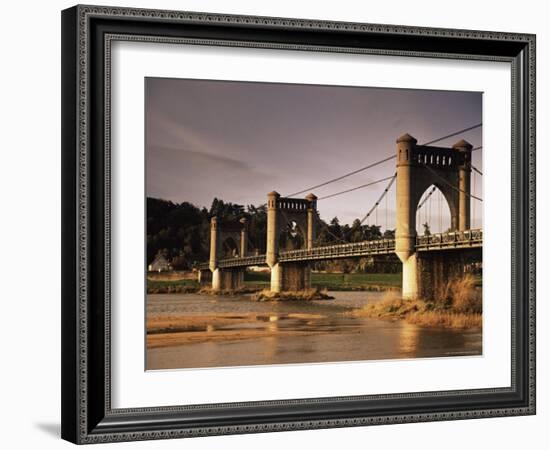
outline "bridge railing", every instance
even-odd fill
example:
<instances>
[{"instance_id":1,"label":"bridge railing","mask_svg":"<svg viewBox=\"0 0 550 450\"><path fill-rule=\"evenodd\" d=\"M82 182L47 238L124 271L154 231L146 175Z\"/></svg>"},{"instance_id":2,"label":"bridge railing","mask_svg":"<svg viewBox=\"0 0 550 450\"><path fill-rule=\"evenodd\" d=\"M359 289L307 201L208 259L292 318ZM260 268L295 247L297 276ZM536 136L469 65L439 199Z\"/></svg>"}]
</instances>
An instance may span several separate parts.
<instances>
[{"instance_id":1,"label":"bridge railing","mask_svg":"<svg viewBox=\"0 0 550 450\"><path fill-rule=\"evenodd\" d=\"M239 257L229 258L223 259L218 261L218 267L223 268L239 267L248 266L262 265L266 263L266 255L251 255L253 256ZM207 262L195 264L195 268L199 270L205 270L209 268L209 263Z\"/></svg>"},{"instance_id":2,"label":"bridge railing","mask_svg":"<svg viewBox=\"0 0 550 450\"><path fill-rule=\"evenodd\" d=\"M382 254L392 254L395 250L395 239L380 239L379 240L365 241L345 244L341 244L280 252L279 261L284 262L338 259L349 257L361 257ZM456 231L420 236L416 237L416 249L419 251L440 250L458 248L477 248L482 246L483 240L483 232L480 228L464 231ZM229 258L218 261L218 267L224 268L266 265L266 255L254 255L253 256ZM195 264L195 269L204 270L209 268L209 262Z\"/></svg>"},{"instance_id":3,"label":"bridge railing","mask_svg":"<svg viewBox=\"0 0 550 450\"><path fill-rule=\"evenodd\" d=\"M483 231L480 229L471 229L473 230L459 231L454 231L450 232L433 234L429 235L417 236L416 243L416 250L435 250L443 248L453 248L476 247L481 247L483 240Z\"/></svg>"},{"instance_id":4,"label":"bridge railing","mask_svg":"<svg viewBox=\"0 0 550 450\"><path fill-rule=\"evenodd\" d=\"M377 254L385 254L392 253L395 248L395 240L382 239L380 240L368 241L319 247L315 247L311 249L303 249L280 252L279 259L282 262L314 260L332 259L359 256L367 256Z\"/></svg>"}]
</instances>

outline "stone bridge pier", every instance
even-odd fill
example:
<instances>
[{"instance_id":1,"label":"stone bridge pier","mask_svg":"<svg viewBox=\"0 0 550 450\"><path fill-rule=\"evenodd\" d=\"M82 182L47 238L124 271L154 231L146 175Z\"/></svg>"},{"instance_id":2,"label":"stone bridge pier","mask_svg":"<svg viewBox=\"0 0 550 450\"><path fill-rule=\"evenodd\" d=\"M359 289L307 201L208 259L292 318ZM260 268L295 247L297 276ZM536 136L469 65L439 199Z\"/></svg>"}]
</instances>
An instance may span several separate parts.
<instances>
[{"instance_id":1,"label":"stone bridge pier","mask_svg":"<svg viewBox=\"0 0 550 450\"><path fill-rule=\"evenodd\" d=\"M267 202L267 227L266 262L271 270L270 291L278 293L284 291L299 291L311 288L311 268L309 263L284 263L279 261L279 237L282 231L286 230L292 222L303 237L306 248L311 249L315 238L315 228L314 223L316 211L317 197L311 193L304 199L282 198L276 191L268 193Z\"/></svg>"},{"instance_id":2,"label":"stone bridge pier","mask_svg":"<svg viewBox=\"0 0 550 450\"><path fill-rule=\"evenodd\" d=\"M306 290L311 288L311 269L308 263L282 263L278 262L271 269L271 280L270 289L272 292L293 291L299 291Z\"/></svg>"},{"instance_id":3,"label":"stone bridge pier","mask_svg":"<svg viewBox=\"0 0 550 450\"><path fill-rule=\"evenodd\" d=\"M217 292L222 291L230 291L237 290L244 287L244 268L237 268L223 269L217 268L212 274L212 289Z\"/></svg>"},{"instance_id":4,"label":"stone bridge pier","mask_svg":"<svg viewBox=\"0 0 550 450\"><path fill-rule=\"evenodd\" d=\"M417 252L417 274L418 296L424 299L430 300L443 298L449 283L456 280L459 280L465 276L468 264L481 261L482 255L482 251L480 247L475 249L467 249L459 251L452 250L446 251L439 251Z\"/></svg>"},{"instance_id":5,"label":"stone bridge pier","mask_svg":"<svg viewBox=\"0 0 550 450\"><path fill-rule=\"evenodd\" d=\"M209 269L200 269L198 275L198 282L201 287L210 287L213 291L236 290L244 286L244 269L240 268L217 268L212 271Z\"/></svg>"},{"instance_id":6,"label":"stone bridge pier","mask_svg":"<svg viewBox=\"0 0 550 450\"><path fill-rule=\"evenodd\" d=\"M198 272L198 281L200 286L203 287L211 287L212 285L212 273L210 269L206 269L200 269Z\"/></svg>"}]
</instances>

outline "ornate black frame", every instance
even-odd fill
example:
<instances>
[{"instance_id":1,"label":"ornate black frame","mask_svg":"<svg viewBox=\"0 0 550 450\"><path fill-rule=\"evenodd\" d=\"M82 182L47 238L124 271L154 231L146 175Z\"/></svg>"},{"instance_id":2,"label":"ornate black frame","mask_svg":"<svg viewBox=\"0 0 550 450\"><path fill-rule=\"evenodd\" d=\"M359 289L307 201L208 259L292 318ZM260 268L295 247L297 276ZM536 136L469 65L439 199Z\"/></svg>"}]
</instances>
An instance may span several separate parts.
<instances>
[{"instance_id":1,"label":"ornate black frame","mask_svg":"<svg viewBox=\"0 0 550 450\"><path fill-rule=\"evenodd\" d=\"M351 23L90 6L76 6L62 11L62 437L76 443L88 443L320 428L535 414L535 35ZM109 113L110 83L110 41L118 39L234 46L464 59L508 61L512 67L512 357L512 385L506 388L427 392L423 393L306 399L241 403L126 409L112 409L110 401L110 258L110 169Z\"/></svg>"}]
</instances>

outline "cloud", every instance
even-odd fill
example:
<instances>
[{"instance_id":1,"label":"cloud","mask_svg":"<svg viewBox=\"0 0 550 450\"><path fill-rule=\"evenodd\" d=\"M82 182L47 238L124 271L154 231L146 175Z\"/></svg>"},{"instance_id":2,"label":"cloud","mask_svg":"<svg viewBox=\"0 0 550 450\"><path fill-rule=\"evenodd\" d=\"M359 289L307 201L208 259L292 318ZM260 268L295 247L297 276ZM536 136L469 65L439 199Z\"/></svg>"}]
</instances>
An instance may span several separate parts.
<instances>
[{"instance_id":1,"label":"cloud","mask_svg":"<svg viewBox=\"0 0 550 450\"><path fill-rule=\"evenodd\" d=\"M267 192L276 190L283 195L313 186L384 158L395 152L395 138L407 131L421 142L433 139L469 125L481 118L481 94L461 92L305 86L280 84L164 79L148 79L146 123L147 194L180 202L189 201L200 206L209 206L214 197L243 204L263 204ZM343 223L362 216L378 198L385 185L374 186L322 201L320 205L322 217L338 216ZM323 196L390 175L395 171L393 160L361 174L315 189L315 194ZM481 144L481 129L464 136L474 144ZM476 152L475 162L482 169L481 152Z\"/></svg>"},{"instance_id":2,"label":"cloud","mask_svg":"<svg viewBox=\"0 0 550 450\"><path fill-rule=\"evenodd\" d=\"M274 188L279 178L263 172L250 166L247 162L229 157L211 153L175 148L159 146L149 146L147 150L147 196L159 197L180 202L186 200L202 206L208 206L214 197L234 202L260 204L264 201L265 194ZM255 185L256 189L251 189L251 185Z\"/></svg>"}]
</instances>

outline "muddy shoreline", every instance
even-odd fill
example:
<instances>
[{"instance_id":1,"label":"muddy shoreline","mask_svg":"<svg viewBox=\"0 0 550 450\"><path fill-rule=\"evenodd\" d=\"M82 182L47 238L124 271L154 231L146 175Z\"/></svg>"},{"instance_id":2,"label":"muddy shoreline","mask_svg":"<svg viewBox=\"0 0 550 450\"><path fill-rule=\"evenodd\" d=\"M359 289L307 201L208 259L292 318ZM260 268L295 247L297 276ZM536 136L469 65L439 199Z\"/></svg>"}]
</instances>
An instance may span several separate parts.
<instances>
[{"instance_id":1,"label":"muddy shoreline","mask_svg":"<svg viewBox=\"0 0 550 450\"><path fill-rule=\"evenodd\" d=\"M212 367L309 362L320 362L469 355L481 355L481 330L472 329L462 330L418 326L402 320L383 320L374 318L350 316L350 312L359 310L367 305L381 302L388 296L383 293L355 292L330 292L334 300L256 302L252 300L250 294L230 297L190 294L148 295L146 344L147 348L147 369Z\"/></svg>"}]
</instances>

